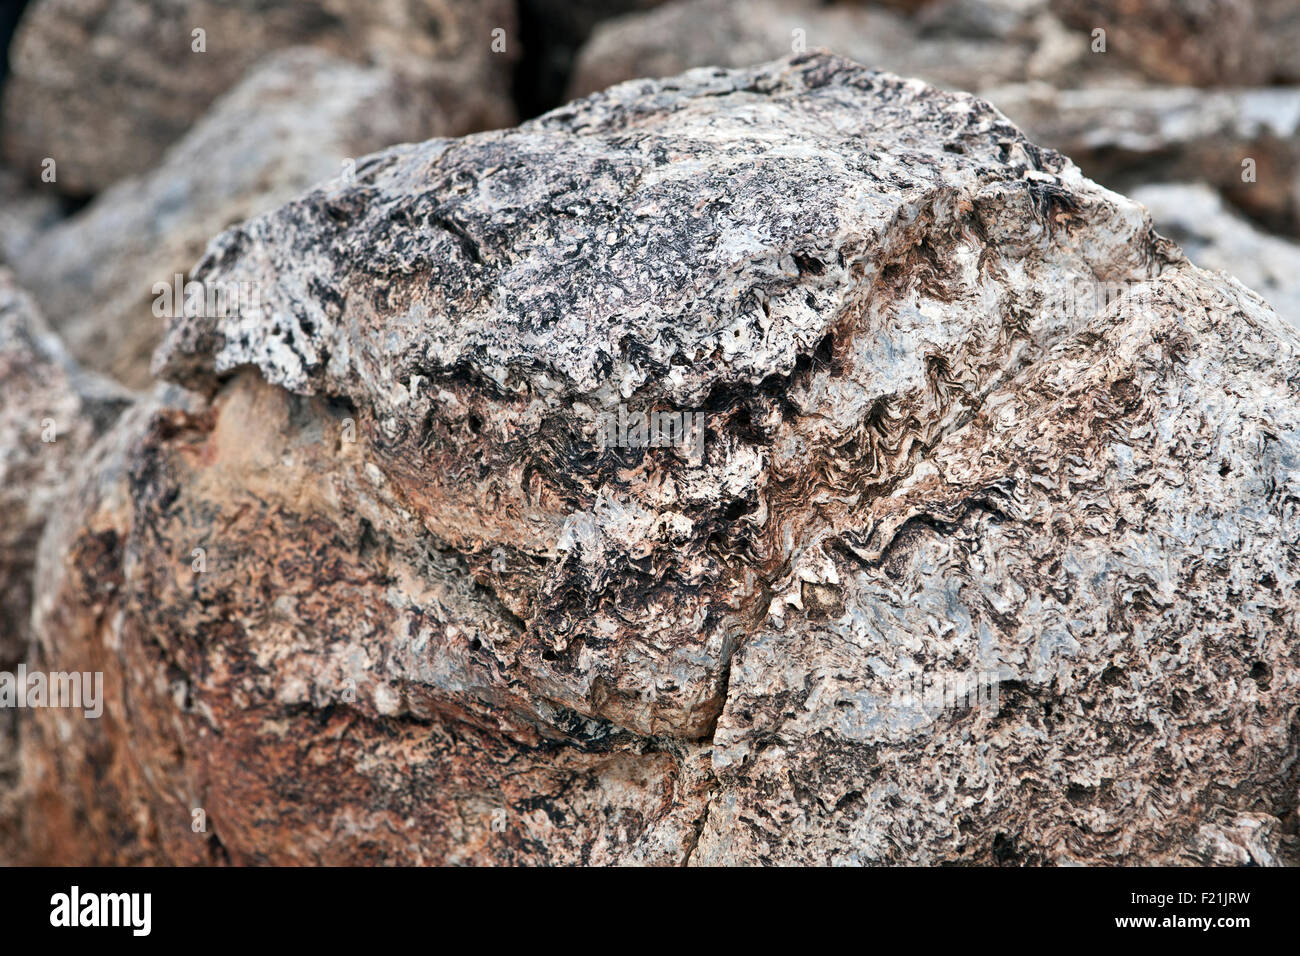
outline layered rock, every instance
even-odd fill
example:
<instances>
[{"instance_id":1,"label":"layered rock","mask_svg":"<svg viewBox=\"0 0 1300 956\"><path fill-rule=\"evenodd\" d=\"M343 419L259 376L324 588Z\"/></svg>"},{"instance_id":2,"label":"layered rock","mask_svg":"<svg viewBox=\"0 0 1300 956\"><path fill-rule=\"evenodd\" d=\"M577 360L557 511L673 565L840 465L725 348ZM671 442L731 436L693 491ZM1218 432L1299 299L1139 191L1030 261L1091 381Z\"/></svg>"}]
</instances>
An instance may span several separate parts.
<instances>
[{"instance_id":1,"label":"layered rock","mask_svg":"<svg viewBox=\"0 0 1300 956\"><path fill-rule=\"evenodd\" d=\"M319 50L300 48L271 55L207 113L148 173L119 182L76 215L45 230L15 256L13 266L80 361L139 389L149 383L149 362L168 315L185 310L184 281L210 237L234 223L273 208L320 181L350 175L357 157L412 136L427 136L444 126L441 116L405 82L386 69L359 67ZM234 291L252 297L259 289ZM205 289L202 308L210 308ZM196 295L188 305L200 309Z\"/></svg>"},{"instance_id":2,"label":"layered rock","mask_svg":"<svg viewBox=\"0 0 1300 956\"><path fill-rule=\"evenodd\" d=\"M35 621L41 662L88 661L109 680L105 718L92 722L41 712L22 758L43 810L30 835L43 858L60 861L376 862L1153 861L1242 850L1259 863L1293 859L1295 693L1296 538L1297 334L1231 279L1192 268L1135 203L1095 186L1061 155L1034 146L987 103L814 54L759 67L626 84L507 132L392 148L358 163L355 182L333 182L216 238L194 272L202 283L257 283L262 300L236 315L173 320L156 369L192 392L154 395L103 441L43 544ZM916 673L944 679L973 670L1001 683L1001 707L929 714L895 698ZM629 423L651 410L683 426L663 445Z\"/></svg>"},{"instance_id":3,"label":"layered rock","mask_svg":"<svg viewBox=\"0 0 1300 956\"><path fill-rule=\"evenodd\" d=\"M285 47L306 45L401 75L435 103L446 121L441 136L507 125L513 116L508 97L513 48L493 52L493 30L515 33L514 5L506 0L342 0L36 0L21 20L11 55L12 74L4 91L4 120L7 157L26 175L36 178L46 157L57 161L58 188L72 196L96 193L124 177L146 171L223 94L235 86L260 59ZM412 129L413 139L430 135Z\"/></svg>"},{"instance_id":4,"label":"layered rock","mask_svg":"<svg viewBox=\"0 0 1300 956\"><path fill-rule=\"evenodd\" d=\"M836 608L826 621L754 633L738 652L712 754L720 785L695 858L696 862L1062 864L1066 863L1269 864L1295 857L1297 725L1291 717L1300 658L1296 634L1300 474L1296 473L1300 339L1243 286L1180 266L1124 297L1008 385L989 394L971 420L941 437L920 466L881 496L828 525L823 541ZM1250 830L1235 850L1220 831ZM945 708L930 689L946 689L956 704Z\"/></svg>"}]
</instances>

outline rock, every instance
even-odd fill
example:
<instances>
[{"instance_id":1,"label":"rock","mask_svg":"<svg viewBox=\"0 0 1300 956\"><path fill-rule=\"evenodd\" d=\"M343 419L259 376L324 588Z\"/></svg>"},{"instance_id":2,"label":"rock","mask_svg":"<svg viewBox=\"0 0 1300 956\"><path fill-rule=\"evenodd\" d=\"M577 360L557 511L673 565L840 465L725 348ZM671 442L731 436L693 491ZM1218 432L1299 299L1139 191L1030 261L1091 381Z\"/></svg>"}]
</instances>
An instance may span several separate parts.
<instances>
[{"instance_id":1,"label":"rock","mask_svg":"<svg viewBox=\"0 0 1300 956\"><path fill-rule=\"evenodd\" d=\"M0 608L0 671L9 668L21 658L26 640L36 542L45 521L63 495L67 481L92 442L114 420L128 401L127 395L110 382L78 368L8 270L0 269L0 380L5 384L0 394L0 502Z\"/></svg>"},{"instance_id":2,"label":"rock","mask_svg":"<svg viewBox=\"0 0 1300 956\"><path fill-rule=\"evenodd\" d=\"M922 465L856 513L827 529L828 575L838 582L835 612L828 621L754 633L737 653L712 755L720 783L694 862L1055 864L1140 862L1167 865L1296 862L1296 842L1282 833L1295 804L1293 704L1300 654L1296 643L1298 395L1300 338L1239 283L1180 266L1130 294L983 402L970 420L941 437ZM1206 832L1246 826L1255 819L1258 839L1234 858Z\"/></svg>"},{"instance_id":3,"label":"rock","mask_svg":"<svg viewBox=\"0 0 1300 956\"><path fill-rule=\"evenodd\" d=\"M1142 81L1140 72L1127 66L1122 57L1103 58L1090 53L1090 31L1069 29L1050 13L1048 0L951 0L924 6L912 16L876 6L848 4L827 5L813 0L675 0L651 11L611 20L599 25L578 58L571 87L572 95L583 95L629 79L665 76L699 66L745 66L759 59L815 48L826 48L872 68L918 77L947 89L977 91L989 86L1037 80L1063 86L1089 78L1109 84Z\"/></svg>"},{"instance_id":4,"label":"rock","mask_svg":"<svg viewBox=\"0 0 1300 956\"><path fill-rule=\"evenodd\" d=\"M1300 59L1294 53L1300 46L1300 8L1290 0L1257 0L1256 7L1259 40L1265 45L1267 61L1272 67L1272 82L1279 84L1300 84Z\"/></svg>"},{"instance_id":5,"label":"rock","mask_svg":"<svg viewBox=\"0 0 1300 956\"><path fill-rule=\"evenodd\" d=\"M1041 80L1063 87L1130 80L1182 85L1241 87L1292 80L1294 47L1286 44L1300 32L1300 17L1286 0L943 0L927 4L830 4L809 0L675 0L649 12L621 17L598 26L579 59L573 89L584 94L630 78L667 75L693 66L744 66L755 56L789 53L796 28L808 46L824 46L869 66L920 77L948 88L974 90L1001 83ZM1094 30L1105 30L1105 50L1094 50ZM911 6L911 11L881 8Z\"/></svg>"},{"instance_id":6,"label":"rock","mask_svg":"<svg viewBox=\"0 0 1300 956\"><path fill-rule=\"evenodd\" d=\"M1205 180L1223 191L1229 201L1272 231L1300 236L1300 87L1246 87L1287 73L1274 62L1295 60L1293 43L1282 54L1255 48L1266 31L1255 27L1257 12L1243 0L1208 0L1199 4L1159 0L1170 15L1151 21L1145 5L1122 0L953 0L924 7L911 18L873 7L826 6L811 0L678 0L646 13L612 20L599 26L579 57L571 89L578 96L633 78L671 75L687 68L714 65L736 67L791 51L792 42L829 49L869 66L925 80L948 89L980 92L1038 142L1070 155L1089 177L1124 192L1149 181ZM1277 6L1268 15L1280 36L1293 37L1290 15ZM1091 52L1092 28L1109 29L1106 53ZM1209 91L1188 86L1148 85L1151 81L1230 85L1233 89ZM1253 181L1242 179L1246 159L1254 159Z\"/></svg>"},{"instance_id":7,"label":"rock","mask_svg":"<svg viewBox=\"0 0 1300 956\"><path fill-rule=\"evenodd\" d=\"M80 361L139 389L149 384L149 359L161 336L165 315L182 308L176 295L161 300L158 284L170 288L193 267L210 237L230 225L280 204L322 180L351 173L351 160L400 140L415 129L427 135L442 125L436 113L401 80L383 69L358 67L318 50L303 48L284 51L265 60L168 151L156 169L113 186L76 215L43 232L13 261L15 269ZM256 295L257 289L234 290Z\"/></svg>"},{"instance_id":8,"label":"rock","mask_svg":"<svg viewBox=\"0 0 1300 956\"><path fill-rule=\"evenodd\" d=\"M1038 84L1024 84L985 90L984 94L1001 110L1036 137L1071 155L1086 173L1114 188L1129 190L1149 182L1205 181L1220 190L1229 202L1272 231L1300 236L1300 88L1289 87L1207 91L1185 87L1135 88L1121 91L1096 88L1057 90Z\"/></svg>"},{"instance_id":9,"label":"rock","mask_svg":"<svg viewBox=\"0 0 1300 956\"><path fill-rule=\"evenodd\" d=\"M7 270L0 270L0 405L0 671L9 672L26 656L37 540L47 519L59 506L76 467L96 437L108 427L126 404L126 396L111 384L79 370ZM0 706L0 866L19 862L21 823L25 802L21 797L16 746L21 710Z\"/></svg>"},{"instance_id":10,"label":"rock","mask_svg":"<svg viewBox=\"0 0 1300 956\"><path fill-rule=\"evenodd\" d=\"M43 812L30 828L41 859L53 862L700 862L1060 859L1137 862L1262 849L1258 862L1294 860L1284 818L1295 804L1288 708L1297 682L1295 457L1300 436L1295 332L1235 281L1193 268L1136 204L1093 184L1062 156L1034 146L987 104L814 53L759 67L624 84L509 131L395 147L359 162L355 182L332 182L216 238L194 272L197 282L256 282L266 294L238 315L175 318L155 359L159 373L190 391L155 394L102 441L42 543L35 623L40 664L92 660L109 684L102 721L38 712L22 764ZM926 719L889 701L915 673L947 677L973 669L1001 680L1002 708Z\"/></svg>"},{"instance_id":11,"label":"rock","mask_svg":"<svg viewBox=\"0 0 1300 956\"><path fill-rule=\"evenodd\" d=\"M1263 233L1229 209L1216 191L1202 184L1153 184L1133 190L1132 198L1148 208L1158 230L1178 243L1193 262L1204 268L1224 270L1264 297L1279 315L1300 328L1300 244Z\"/></svg>"},{"instance_id":12,"label":"rock","mask_svg":"<svg viewBox=\"0 0 1300 956\"><path fill-rule=\"evenodd\" d=\"M457 135L514 121L508 96L512 51L493 53L493 29L515 32L513 5L505 0L415 0L411 2L350 0L35 0L19 25L12 54L12 74L4 90L4 120L7 158L27 176L37 178L47 157L56 160L57 187L69 195L93 194L128 176L145 172L217 99L233 87L265 55L290 46L308 45L401 75L436 102L446 124L438 135ZM202 29L204 51L197 52L194 31Z\"/></svg>"},{"instance_id":13,"label":"rock","mask_svg":"<svg viewBox=\"0 0 1300 956\"><path fill-rule=\"evenodd\" d=\"M61 203L53 192L27 188L12 171L0 168L0 263L9 264L15 261L23 251L31 245L40 234L62 218Z\"/></svg>"},{"instance_id":14,"label":"rock","mask_svg":"<svg viewBox=\"0 0 1300 956\"><path fill-rule=\"evenodd\" d=\"M1257 20L1257 0L1051 0L1052 11L1068 26L1090 35L1096 29L1105 30L1106 54L1136 65L1153 81L1179 85L1220 86L1249 86L1268 82L1274 74L1274 57Z\"/></svg>"},{"instance_id":15,"label":"rock","mask_svg":"<svg viewBox=\"0 0 1300 956\"><path fill-rule=\"evenodd\" d=\"M139 407L99 448L74 507L46 539L38 620L42 661L81 660L106 673L106 714L95 722L54 710L40 712L24 745L24 769L45 812L31 825L33 852L41 860L204 863L664 863L684 860L703 811L707 761L696 744L638 736L524 693L510 659L524 650L522 627L473 577L463 559L444 548L405 513L393 486L345 435L343 406L290 395L247 374L209 409L189 409L174 397ZM98 602L122 611L103 640L84 608ZM148 593L159 599L151 612L126 611L126 604Z\"/></svg>"}]
</instances>

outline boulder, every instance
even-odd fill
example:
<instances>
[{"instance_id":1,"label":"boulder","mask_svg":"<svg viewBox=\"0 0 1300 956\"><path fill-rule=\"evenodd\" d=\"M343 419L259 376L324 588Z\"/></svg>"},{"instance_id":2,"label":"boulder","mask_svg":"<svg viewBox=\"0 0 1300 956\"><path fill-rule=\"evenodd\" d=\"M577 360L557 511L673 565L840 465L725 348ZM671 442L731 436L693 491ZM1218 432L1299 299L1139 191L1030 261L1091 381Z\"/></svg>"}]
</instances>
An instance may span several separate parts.
<instances>
[{"instance_id":1,"label":"boulder","mask_svg":"<svg viewBox=\"0 0 1300 956\"><path fill-rule=\"evenodd\" d=\"M1028 78L1055 80L1077 75L1101 61L1089 55L1087 32L1069 31L1046 11L1046 0L956 0L923 8L916 18L876 5L823 4L814 0L675 0L646 12L615 18L598 25L576 61L570 91L578 97L633 78L670 76L696 66L738 67L803 50L826 48L870 67L921 78L952 90L979 90L982 86L1023 81Z\"/></svg>"},{"instance_id":2,"label":"boulder","mask_svg":"<svg viewBox=\"0 0 1300 956\"><path fill-rule=\"evenodd\" d=\"M108 428L127 404L127 396L111 383L78 369L8 270L0 269L0 406L0 672L10 672L27 657L37 544L46 521L62 505L77 468L96 438ZM0 866L19 862L21 822L26 803L20 787L17 744L21 710L0 706Z\"/></svg>"},{"instance_id":3,"label":"boulder","mask_svg":"<svg viewBox=\"0 0 1300 956\"><path fill-rule=\"evenodd\" d=\"M1274 52L1257 15L1258 0L1051 0L1051 10L1068 26L1092 36L1092 30L1105 30L1106 54L1136 65L1149 79L1162 83L1205 86L1246 86L1270 82L1274 74Z\"/></svg>"},{"instance_id":4,"label":"boulder","mask_svg":"<svg viewBox=\"0 0 1300 956\"><path fill-rule=\"evenodd\" d=\"M436 103L446 127L435 132L449 136L510 124L514 114L508 98L514 47L508 41L504 52L493 52L494 30L504 30L507 41L515 31L514 4L504 0L90 0L35 0L22 18L11 50L11 75L5 87L3 116L6 156L25 176L37 179L47 158L56 161L57 188L74 197L96 193L125 177L146 172L221 97L267 55L291 46L309 46L402 76ZM410 139L430 135L413 128Z\"/></svg>"},{"instance_id":5,"label":"boulder","mask_svg":"<svg viewBox=\"0 0 1300 956\"><path fill-rule=\"evenodd\" d=\"M102 439L42 542L34 622L39 663L88 662L106 674L107 702L98 722L38 711L22 764L42 810L30 830L42 859L59 862L404 863L1158 861L1245 853L1258 863L1294 861L1294 701L1300 400L1296 332L1233 279L1193 268L1136 203L1092 184L1065 157L1034 145L986 103L819 54L625 84L505 132L395 147L360 161L353 182L334 181L217 237L193 273L201 283L255 283L265 294L238 314L173 318L155 368L186 391L157 392ZM909 700L916 682L970 678L1001 702L934 708Z\"/></svg>"},{"instance_id":6,"label":"boulder","mask_svg":"<svg viewBox=\"0 0 1300 956\"><path fill-rule=\"evenodd\" d=\"M1037 82L987 89L983 94L1034 136L1071 156L1087 174L1125 192L1150 182L1203 181L1217 188L1231 205L1271 231L1300 236L1300 87L1205 90L1188 87L1154 87L1119 90L1094 87L1060 90Z\"/></svg>"},{"instance_id":7,"label":"boulder","mask_svg":"<svg viewBox=\"0 0 1300 956\"><path fill-rule=\"evenodd\" d=\"M1149 184L1134 190L1131 197L1148 208L1158 230L1178 243L1192 261L1203 268L1221 270L1230 274L1261 295L1280 316L1300 328L1300 244L1262 232L1228 207L1217 192L1203 183Z\"/></svg>"},{"instance_id":8,"label":"boulder","mask_svg":"<svg viewBox=\"0 0 1300 956\"><path fill-rule=\"evenodd\" d=\"M79 368L8 270L0 268L0 382L0 487L0 597L0 669L8 668L21 659L26 639L36 544L44 524L67 490L65 486L92 443L117 418L130 397L113 383Z\"/></svg>"},{"instance_id":9,"label":"boulder","mask_svg":"<svg viewBox=\"0 0 1300 956\"><path fill-rule=\"evenodd\" d=\"M30 187L10 170L0 168L0 264L10 265L47 229L63 218L62 204L59 197L51 190Z\"/></svg>"},{"instance_id":10,"label":"boulder","mask_svg":"<svg viewBox=\"0 0 1300 956\"><path fill-rule=\"evenodd\" d=\"M1036 141L1071 156L1089 177L1123 192L1150 181L1205 181L1220 189L1230 202L1269 230L1300 236L1300 135L1300 87L1263 85L1290 77L1300 20L1293 4L1248 3L1244 0L1160 0L1154 17L1149 3L1132 0L949 0L925 6L910 17L879 7L797 0L676 0L650 11L611 20L598 26L576 63L570 91L579 96L632 78L664 76L707 65L737 67L802 48L824 47L868 66L922 79L947 89L980 92ZM1105 51L1093 51L1093 29L1107 30Z\"/></svg>"},{"instance_id":11,"label":"boulder","mask_svg":"<svg viewBox=\"0 0 1300 956\"><path fill-rule=\"evenodd\" d=\"M725 863L1265 865L1296 860L1293 702L1300 658L1296 635L1300 472L1296 472L1300 338L1244 286L1177 266L1117 299L1107 311L985 400L970 418L935 442L923 462L889 491L827 527L822 549L833 608L824 621L755 632L737 652L712 752L719 783L693 863Z\"/></svg>"}]
</instances>

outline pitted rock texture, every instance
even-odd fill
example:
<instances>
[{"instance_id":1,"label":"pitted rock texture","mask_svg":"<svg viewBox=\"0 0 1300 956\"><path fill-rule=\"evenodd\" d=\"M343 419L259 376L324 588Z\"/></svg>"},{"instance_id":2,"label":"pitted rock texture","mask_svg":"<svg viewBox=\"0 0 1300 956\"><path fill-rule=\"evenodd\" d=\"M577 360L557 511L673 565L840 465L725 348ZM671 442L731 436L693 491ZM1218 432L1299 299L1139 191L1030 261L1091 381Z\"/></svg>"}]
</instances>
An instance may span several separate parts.
<instances>
[{"instance_id":1,"label":"pitted rock texture","mask_svg":"<svg viewBox=\"0 0 1300 956\"><path fill-rule=\"evenodd\" d=\"M970 389L979 393L1006 372L1000 336L984 314L996 301L1034 327L1024 357L1056 331L1034 318L1050 284L1126 277L1146 266L1152 238L1138 206L1112 204L1059 159L1028 144L989 106L818 56L783 71L696 72L683 92L668 84L630 84L507 133L393 149L359 166L355 185L319 191L217 239L194 272L205 283L248 283L264 290L259 311L229 319L173 322L159 354L162 374L192 385L249 364L275 385L352 402L377 462L435 535L457 549L537 636L518 663L567 705L641 732L702 736L720 708L726 661L768 573L788 557L773 513L824 478L839 494L880 485L913 459L951 409L929 386L932 352L969 363ZM910 312L901 319L903 334L921 341L883 377L867 372L834 384L834 397L802 393L790 376L836 347L871 284L918 265L936 270L935 302L948 301L953 319L938 326ZM633 399L636 406L703 410L714 422L715 443L703 468L681 468L675 454L593 454L600 416ZM873 403L893 401L892 416L922 420L920 434L880 447L860 429ZM1022 244L1066 225L1085 203L1097 225L1090 245L1063 239L1039 260L1023 262ZM847 442L864 448L819 477L810 452ZM853 97L872 99L873 109L847 127L838 118ZM784 429L790 401L811 410L803 428ZM994 253L979 243L980 233L1002 240ZM882 360L899 346L874 338Z\"/></svg>"},{"instance_id":2,"label":"pitted rock texture","mask_svg":"<svg viewBox=\"0 0 1300 956\"><path fill-rule=\"evenodd\" d=\"M438 112L406 82L386 69L360 67L320 50L296 47L265 58L147 172L116 183L77 214L42 231L12 258L14 270L48 315L78 360L137 389L148 386L150 357L161 337L167 316L197 303L171 293L160 300L158 284L175 289L177 275L187 276L211 236L237 222L280 205L320 181L348 175L357 158L398 141L430 135L444 125ZM258 289L231 290L232 295L256 296Z\"/></svg>"},{"instance_id":3,"label":"pitted rock texture","mask_svg":"<svg viewBox=\"0 0 1300 956\"><path fill-rule=\"evenodd\" d=\"M157 393L97 446L74 499L44 536L34 620L39 661L92 661L109 676L105 718L93 723L39 713L22 759L44 812L29 824L32 851L46 860L224 862L839 862L1163 859L1240 849L1261 863L1294 858L1297 551L1295 333L1232 279L1193 268L1136 204L1087 181L1066 158L1033 145L988 104L815 53L745 70L706 70L620 86L510 131L392 148L359 162L355 181L331 183L216 238L194 272L200 281L260 283L260 307L232 317L175 319L157 356L157 371L191 392ZM881 700L909 674L971 667L1005 676L1004 708L987 719L951 712L929 725ZM598 433L619 407L704 414L702 457L685 448L602 446ZM1062 838L1078 821L1079 793L1093 793L1099 834ZM1051 727L1100 709L1102 720L1061 743ZM190 830L201 806L211 830Z\"/></svg>"},{"instance_id":4,"label":"pitted rock texture","mask_svg":"<svg viewBox=\"0 0 1300 956\"><path fill-rule=\"evenodd\" d=\"M94 194L124 177L151 169L163 151L182 136L216 99L235 86L260 59L283 48L306 45L402 76L434 102L445 123L438 135L456 135L513 122L513 111L508 98L511 66L518 43L501 54L492 50L494 28L515 34L514 4L504 0L35 0L22 18L11 49L11 74L4 91L5 149L9 159L24 175L37 179L47 156L57 161L57 189L71 195ZM196 50L195 30L203 30L203 51ZM412 130L409 139L431 134Z\"/></svg>"},{"instance_id":5,"label":"pitted rock texture","mask_svg":"<svg viewBox=\"0 0 1300 956\"><path fill-rule=\"evenodd\" d=\"M1128 295L984 402L974 418L939 441L923 463L892 490L826 530L840 602L827 621L753 635L738 652L712 755L721 785L699 846L698 863L749 861L915 864L947 862L1230 864L1295 861L1297 723L1300 466L1300 338L1245 287L1182 266ZM938 686L958 686L969 674L992 674L1001 681L997 708L966 707L936 714L895 692L923 671ZM1260 823L1243 859L1201 838L1205 829L1243 827L1243 817Z\"/></svg>"}]
</instances>

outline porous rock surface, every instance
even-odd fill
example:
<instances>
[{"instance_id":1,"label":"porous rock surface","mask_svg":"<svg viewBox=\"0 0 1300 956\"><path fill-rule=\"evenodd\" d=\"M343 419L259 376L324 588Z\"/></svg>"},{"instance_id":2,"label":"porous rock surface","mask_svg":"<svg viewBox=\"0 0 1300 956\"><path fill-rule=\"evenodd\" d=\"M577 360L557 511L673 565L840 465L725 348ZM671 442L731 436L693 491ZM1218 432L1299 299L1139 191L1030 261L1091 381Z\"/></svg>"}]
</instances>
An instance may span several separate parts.
<instances>
[{"instance_id":1,"label":"porous rock surface","mask_svg":"<svg viewBox=\"0 0 1300 956\"><path fill-rule=\"evenodd\" d=\"M1295 859L1299 389L1296 333L1230 277L1193 268L1135 204L1084 179L1066 158L1033 145L986 103L814 53L758 67L625 84L507 132L397 147L365 159L352 183L331 183L216 238L194 272L202 280L264 283L256 313L172 321L155 366L189 392L155 393L103 440L42 542L34 620L39 661L93 661L109 685L101 721L38 713L22 763L43 811L28 826L32 852L47 860L222 862L1065 862ZM703 458L679 448L601 447L600 422L619 407L703 412ZM974 672L1001 680L1000 706L930 712L897 695L911 677Z\"/></svg>"},{"instance_id":2,"label":"porous rock surface","mask_svg":"<svg viewBox=\"0 0 1300 956\"><path fill-rule=\"evenodd\" d=\"M34 0L20 22L11 53L11 71L4 92L5 151L13 166L34 180L47 157L57 161L56 188L70 195L94 194L126 176L144 172L223 94L235 86L258 61L280 49L306 45L403 76L435 104L446 124L437 135L456 135L513 122L513 110L508 99L510 71L519 43L508 43L504 52L492 51L494 28L515 35L514 5L507 0ZM203 30L203 51L195 50L195 30Z\"/></svg>"}]
</instances>

